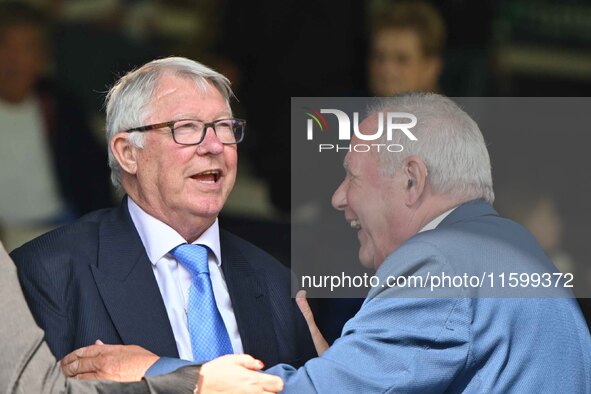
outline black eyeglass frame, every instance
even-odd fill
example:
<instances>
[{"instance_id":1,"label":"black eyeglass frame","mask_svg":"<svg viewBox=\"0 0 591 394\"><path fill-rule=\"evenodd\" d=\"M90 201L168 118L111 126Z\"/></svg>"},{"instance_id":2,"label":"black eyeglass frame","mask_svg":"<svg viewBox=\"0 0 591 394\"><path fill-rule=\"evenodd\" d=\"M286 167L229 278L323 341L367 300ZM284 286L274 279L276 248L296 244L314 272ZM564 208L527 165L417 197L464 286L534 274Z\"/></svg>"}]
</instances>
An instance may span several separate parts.
<instances>
[{"instance_id":1,"label":"black eyeglass frame","mask_svg":"<svg viewBox=\"0 0 591 394\"><path fill-rule=\"evenodd\" d=\"M219 122L228 121L237 122L240 124L242 132L239 139L234 142L221 142L225 145L233 145L242 142L244 138L246 126L246 120L235 118L227 118L223 119L219 119L211 122L204 122L194 119L180 119L154 124L132 128L124 131L128 133L135 132L143 132L160 129L166 127L170 129L173 139L179 145L191 146L200 144L204 139L208 129L212 128L214 132L217 136L216 126ZM184 121L195 121L203 123L203 130L200 141L193 143L181 143L176 140L174 129L174 124L178 122L182 122Z\"/></svg>"}]
</instances>

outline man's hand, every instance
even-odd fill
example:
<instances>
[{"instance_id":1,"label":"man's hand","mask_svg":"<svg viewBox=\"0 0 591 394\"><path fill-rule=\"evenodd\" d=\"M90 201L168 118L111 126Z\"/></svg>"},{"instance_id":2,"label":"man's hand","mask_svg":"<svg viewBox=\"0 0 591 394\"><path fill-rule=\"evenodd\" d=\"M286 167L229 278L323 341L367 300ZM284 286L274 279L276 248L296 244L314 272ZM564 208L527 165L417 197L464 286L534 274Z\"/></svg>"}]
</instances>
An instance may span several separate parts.
<instances>
[{"instance_id":1,"label":"man's hand","mask_svg":"<svg viewBox=\"0 0 591 394\"><path fill-rule=\"evenodd\" d=\"M237 394L262 394L277 393L283 389L283 381L278 377L264 373L256 372L264 367L262 362L248 355L226 355L211 361L203 365L200 370L198 381L198 394L205 394L230 393Z\"/></svg>"},{"instance_id":2,"label":"man's hand","mask_svg":"<svg viewBox=\"0 0 591 394\"><path fill-rule=\"evenodd\" d=\"M306 299L306 290L300 290L296 295L296 302L306 321L317 352L318 356L322 356L322 354L330 347L320 331L315 322L313 314Z\"/></svg>"},{"instance_id":3,"label":"man's hand","mask_svg":"<svg viewBox=\"0 0 591 394\"><path fill-rule=\"evenodd\" d=\"M133 345L105 345L98 339L95 345L81 348L74 351L63 358L61 362L61 369L66 376L84 380L103 379L114 380L123 382L138 381L142 379L145 373L159 358L158 356L141 347Z\"/></svg>"}]
</instances>

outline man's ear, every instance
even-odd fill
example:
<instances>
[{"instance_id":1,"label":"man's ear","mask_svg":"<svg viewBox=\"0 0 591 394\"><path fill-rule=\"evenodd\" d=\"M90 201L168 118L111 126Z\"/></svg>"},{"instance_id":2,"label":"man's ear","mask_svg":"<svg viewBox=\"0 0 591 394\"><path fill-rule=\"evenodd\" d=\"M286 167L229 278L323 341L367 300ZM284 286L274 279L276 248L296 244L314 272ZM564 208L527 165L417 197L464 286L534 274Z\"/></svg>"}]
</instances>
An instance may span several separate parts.
<instances>
[{"instance_id":1,"label":"man's ear","mask_svg":"<svg viewBox=\"0 0 591 394\"><path fill-rule=\"evenodd\" d=\"M422 196L424 194L427 180L427 169L423 160L419 156L412 155L405 159L402 168L406 179L405 184L406 193L405 196L406 204L410 206L415 204Z\"/></svg>"},{"instance_id":2,"label":"man's ear","mask_svg":"<svg viewBox=\"0 0 591 394\"><path fill-rule=\"evenodd\" d=\"M112 153L122 169L124 171L130 174L135 174L137 171L137 148L129 142L127 133L118 133L111 139L110 146Z\"/></svg>"}]
</instances>

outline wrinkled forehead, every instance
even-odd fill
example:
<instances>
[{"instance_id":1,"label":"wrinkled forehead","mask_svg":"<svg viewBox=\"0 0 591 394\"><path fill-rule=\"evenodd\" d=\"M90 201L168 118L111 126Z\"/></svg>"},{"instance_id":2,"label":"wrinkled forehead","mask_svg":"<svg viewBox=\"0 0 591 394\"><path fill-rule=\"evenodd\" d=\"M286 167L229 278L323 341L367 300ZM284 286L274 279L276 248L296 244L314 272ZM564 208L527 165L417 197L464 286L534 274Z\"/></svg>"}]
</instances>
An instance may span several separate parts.
<instances>
[{"instance_id":1,"label":"wrinkled forehead","mask_svg":"<svg viewBox=\"0 0 591 394\"><path fill-rule=\"evenodd\" d=\"M214 102L223 102L218 111L231 116L231 109L228 100L212 82L206 79L202 79L195 77L170 73L165 73L159 77L155 83L155 87L150 98L147 103L149 110L155 110L162 106L167 107L185 107L192 103L184 101L197 98L202 99L210 99L212 106Z\"/></svg>"},{"instance_id":2,"label":"wrinkled forehead","mask_svg":"<svg viewBox=\"0 0 591 394\"><path fill-rule=\"evenodd\" d=\"M218 95L223 98L227 103L227 100L220 91L210 80L189 75L181 74L169 71L166 71L159 76L155 82L151 100L157 100L162 97L176 93L186 92L189 93L197 93L199 96L204 97L211 95Z\"/></svg>"}]
</instances>

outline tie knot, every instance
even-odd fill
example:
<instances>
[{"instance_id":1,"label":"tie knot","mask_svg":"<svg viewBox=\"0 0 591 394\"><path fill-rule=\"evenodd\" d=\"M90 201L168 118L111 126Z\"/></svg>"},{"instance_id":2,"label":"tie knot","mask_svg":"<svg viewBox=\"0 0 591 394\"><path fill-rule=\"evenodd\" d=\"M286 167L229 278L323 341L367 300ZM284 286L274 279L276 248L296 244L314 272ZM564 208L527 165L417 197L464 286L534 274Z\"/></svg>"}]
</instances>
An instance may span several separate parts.
<instances>
[{"instance_id":1,"label":"tie knot","mask_svg":"<svg viewBox=\"0 0 591 394\"><path fill-rule=\"evenodd\" d=\"M208 252L206 247L201 245L185 244L181 244L170 251L169 253L193 275L196 275L204 273L209 274L208 261Z\"/></svg>"}]
</instances>

